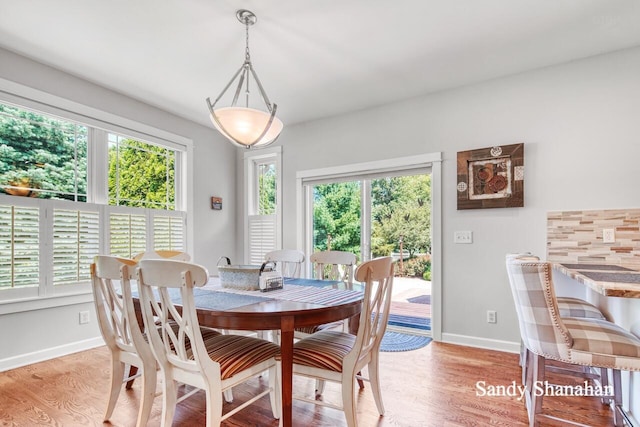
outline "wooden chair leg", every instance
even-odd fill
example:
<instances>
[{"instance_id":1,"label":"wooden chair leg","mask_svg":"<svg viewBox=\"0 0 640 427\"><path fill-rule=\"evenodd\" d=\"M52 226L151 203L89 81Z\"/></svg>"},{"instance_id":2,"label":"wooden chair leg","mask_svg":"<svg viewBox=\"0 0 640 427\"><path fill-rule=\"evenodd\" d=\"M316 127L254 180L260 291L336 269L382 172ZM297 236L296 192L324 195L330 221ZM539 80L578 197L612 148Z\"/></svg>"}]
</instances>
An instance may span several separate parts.
<instances>
[{"instance_id":1,"label":"wooden chair leg","mask_svg":"<svg viewBox=\"0 0 640 427\"><path fill-rule=\"evenodd\" d=\"M138 370L138 367L136 366L131 365L129 368L129 372L127 377L132 377L137 374ZM134 381L134 379L129 379L131 380L127 381L125 388L128 390L132 388Z\"/></svg>"},{"instance_id":2,"label":"wooden chair leg","mask_svg":"<svg viewBox=\"0 0 640 427\"><path fill-rule=\"evenodd\" d=\"M154 369L149 369L149 372L143 371L143 380L141 400L138 416L137 426L146 426L150 416L156 392L157 380L157 371Z\"/></svg>"},{"instance_id":3,"label":"wooden chair leg","mask_svg":"<svg viewBox=\"0 0 640 427\"><path fill-rule=\"evenodd\" d=\"M177 394L176 383L171 379L164 377L163 380L164 385L163 396L162 418L161 423L161 427L171 427L175 411L177 400Z\"/></svg>"},{"instance_id":4,"label":"wooden chair leg","mask_svg":"<svg viewBox=\"0 0 640 427\"><path fill-rule=\"evenodd\" d=\"M281 419L281 408L282 406L280 386L281 380L280 371L281 369L279 361L275 367L270 368L269 373L269 386L271 390L270 394L269 394L272 411L274 418Z\"/></svg>"},{"instance_id":5,"label":"wooden chair leg","mask_svg":"<svg viewBox=\"0 0 640 427\"><path fill-rule=\"evenodd\" d=\"M375 352L372 355L372 359L368 365L368 370L369 378L374 399L377 408L380 415L384 415L385 411L382 399L381 392L379 370L379 353Z\"/></svg>"},{"instance_id":6,"label":"wooden chair leg","mask_svg":"<svg viewBox=\"0 0 640 427\"><path fill-rule=\"evenodd\" d=\"M112 357L111 382L111 386L106 411L105 409L104 421L106 421L110 418L112 414L118 399L122 386L122 382L124 378L125 365L114 357Z\"/></svg>"},{"instance_id":7,"label":"wooden chair leg","mask_svg":"<svg viewBox=\"0 0 640 427\"><path fill-rule=\"evenodd\" d=\"M342 391L342 400L343 408L348 427L357 427L356 412L356 405L354 393L354 389L355 383L354 376L351 376L351 378L347 378L343 372Z\"/></svg>"},{"instance_id":8,"label":"wooden chair leg","mask_svg":"<svg viewBox=\"0 0 640 427\"><path fill-rule=\"evenodd\" d=\"M206 406L206 427L219 427L222 421L222 393L218 392L212 392L208 388L206 391L206 397L207 401Z\"/></svg>"}]
</instances>

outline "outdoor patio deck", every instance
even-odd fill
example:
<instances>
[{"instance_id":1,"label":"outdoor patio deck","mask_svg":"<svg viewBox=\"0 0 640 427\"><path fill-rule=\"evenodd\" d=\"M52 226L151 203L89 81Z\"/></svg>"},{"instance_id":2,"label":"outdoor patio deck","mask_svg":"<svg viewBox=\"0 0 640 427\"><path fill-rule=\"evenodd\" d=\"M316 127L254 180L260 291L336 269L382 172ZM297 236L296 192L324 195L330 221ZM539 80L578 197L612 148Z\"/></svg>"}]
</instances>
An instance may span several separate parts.
<instances>
[{"instance_id":1,"label":"outdoor patio deck","mask_svg":"<svg viewBox=\"0 0 640 427\"><path fill-rule=\"evenodd\" d=\"M415 278L399 277L394 277L393 292L391 307L391 313L399 315L426 318L431 318L431 304L413 303L409 301L412 298L427 295L431 295L431 282Z\"/></svg>"}]
</instances>

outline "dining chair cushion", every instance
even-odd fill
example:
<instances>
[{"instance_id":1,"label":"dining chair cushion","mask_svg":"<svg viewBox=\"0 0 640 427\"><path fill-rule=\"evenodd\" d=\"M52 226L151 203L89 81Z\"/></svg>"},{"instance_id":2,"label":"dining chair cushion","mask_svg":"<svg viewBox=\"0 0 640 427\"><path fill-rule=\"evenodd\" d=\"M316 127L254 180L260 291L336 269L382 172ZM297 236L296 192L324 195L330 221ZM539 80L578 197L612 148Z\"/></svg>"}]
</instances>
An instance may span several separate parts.
<instances>
[{"instance_id":1,"label":"dining chair cushion","mask_svg":"<svg viewBox=\"0 0 640 427\"><path fill-rule=\"evenodd\" d=\"M638 338L618 325L607 321L596 319L572 318L564 318L563 321L573 339L573 344L571 348L573 359L582 364L593 365L596 360L598 365L619 369L640 369L640 348Z\"/></svg>"},{"instance_id":2,"label":"dining chair cushion","mask_svg":"<svg viewBox=\"0 0 640 427\"><path fill-rule=\"evenodd\" d=\"M595 306L581 299L569 297L557 297L557 303L559 311L561 317L576 317L607 320L606 319L600 310Z\"/></svg>"},{"instance_id":3,"label":"dining chair cushion","mask_svg":"<svg viewBox=\"0 0 640 427\"><path fill-rule=\"evenodd\" d=\"M355 344L356 336L351 334L339 331L326 330L314 334L294 344L294 349L293 362L296 364L330 370L337 372L342 372L343 362L344 358L351 350Z\"/></svg>"},{"instance_id":4,"label":"dining chair cushion","mask_svg":"<svg viewBox=\"0 0 640 427\"><path fill-rule=\"evenodd\" d=\"M333 329L342 329L344 326L344 322L342 321L335 322L326 324L295 328L295 331L310 335L318 332Z\"/></svg>"},{"instance_id":5,"label":"dining chair cushion","mask_svg":"<svg viewBox=\"0 0 640 427\"><path fill-rule=\"evenodd\" d=\"M229 335L224 335L213 329L205 327L200 327L201 334L209 355L211 359L221 364L222 380L232 376L236 373L279 354L279 348L276 344L268 347L261 344L270 344L268 343L248 337ZM171 326L176 335L179 331L179 324L173 321ZM187 338L185 345L189 350L190 343ZM148 337L144 332L143 337L148 342ZM160 331L161 326L157 327Z\"/></svg>"},{"instance_id":6,"label":"dining chair cushion","mask_svg":"<svg viewBox=\"0 0 640 427\"><path fill-rule=\"evenodd\" d=\"M242 371L252 366L256 365L273 357L279 356L281 348L277 345L267 341L251 337L236 335L211 334L205 337L203 334L203 339L205 347L210 358L214 361L220 364L221 377L223 380L229 378Z\"/></svg>"}]
</instances>

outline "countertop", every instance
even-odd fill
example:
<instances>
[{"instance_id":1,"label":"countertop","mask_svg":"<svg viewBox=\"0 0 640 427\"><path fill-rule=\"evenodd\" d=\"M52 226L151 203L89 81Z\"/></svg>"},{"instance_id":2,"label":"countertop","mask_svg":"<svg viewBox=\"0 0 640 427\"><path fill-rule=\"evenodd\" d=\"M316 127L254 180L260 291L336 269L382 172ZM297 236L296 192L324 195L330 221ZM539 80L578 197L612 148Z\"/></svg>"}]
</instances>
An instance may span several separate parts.
<instances>
[{"instance_id":1,"label":"countertop","mask_svg":"<svg viewBox=\"0 0 640 427\"><path fill-rule=\"evenodd\" d=\"M554 263L553 268L557 271L566 275L586 285L597 292L605 296L609 296L631 298L640 298L640 266L636 265L630 266L626 265L604 264L584 264Z\"/></svg>"}]
</instances>

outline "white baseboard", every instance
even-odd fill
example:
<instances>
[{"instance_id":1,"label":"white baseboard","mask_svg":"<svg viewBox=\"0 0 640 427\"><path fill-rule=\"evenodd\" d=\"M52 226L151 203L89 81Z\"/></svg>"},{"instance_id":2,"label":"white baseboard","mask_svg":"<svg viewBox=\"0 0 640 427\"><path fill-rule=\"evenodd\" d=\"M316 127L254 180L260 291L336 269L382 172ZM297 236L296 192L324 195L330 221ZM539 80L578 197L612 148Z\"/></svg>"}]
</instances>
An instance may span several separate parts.
<instances>
[{"instance_id":1,"label":"white baseboard","mask_svg":"<svg viewBox=\"0 0 640 427\"><path fill-rule=\"evenodd\" d=\"M101 346L105 344L102 336L93 338L64 345L41 350L34 352L8 358L0 359L0 372L28 365L82 351Z\"/></svg>"},{"instance_id":2,"label":"white baseboard","mask_svg":"<svg viewBox=\"0 0 640 427\"><path fill-rule=\"evenodd\" d=\"M441 342L467 346L512 353L520 353L520 342L512 342L500 340L482 338L448 333L442 333L442 338Z\"/></svg>"}]
</instances>

